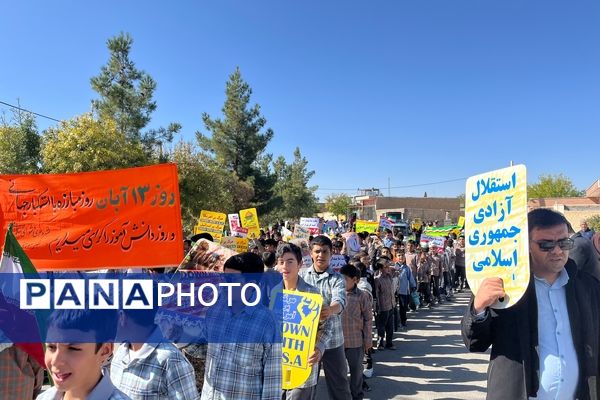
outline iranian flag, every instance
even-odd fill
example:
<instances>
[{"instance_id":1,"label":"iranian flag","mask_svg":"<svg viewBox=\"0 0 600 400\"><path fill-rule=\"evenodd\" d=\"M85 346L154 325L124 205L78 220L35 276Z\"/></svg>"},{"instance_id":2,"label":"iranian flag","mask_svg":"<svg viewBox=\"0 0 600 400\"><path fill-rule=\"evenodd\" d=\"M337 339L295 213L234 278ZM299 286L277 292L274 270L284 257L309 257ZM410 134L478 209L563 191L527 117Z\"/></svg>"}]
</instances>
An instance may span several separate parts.
<instances>
[{"instance_id":1,"label":"iranian flag","mask_svg":"<svg viewBox=\"0 0 600 400\"><path fill-rule=\"evenodd\" d=\"M393 228L394 221L386 217L382 216L380 216L380 222L379 226L385 229L389 229L392 230Z\"/></svg>"},{"instance_id":2,"label":"iranian flag","mask_svg":"<svg viewBox=\"0 0 600 400\"><path fill-rule=\"evenodd\" d=\"M7 230L1 261L0 259L0 273L27 274L28 278L39 278L35 268L19 244L12 231L12 223ZM41 343L17 343L13 344L26 352L43 366L45 365L44 360L44 350ZM46 313L35 312L35 320L32 319L31 329L35 329L38 333L41 329L45 329L46 321ZM10 307L11 304L18 300L6 298L5 306ZM6 291L8 293L18 293L15 289ZM18 280L13 280L16 284L18 284ZM0 342L0 346L4 345ZM16 307L19 307L17 302Z\"/></svg>"}]
</instances>

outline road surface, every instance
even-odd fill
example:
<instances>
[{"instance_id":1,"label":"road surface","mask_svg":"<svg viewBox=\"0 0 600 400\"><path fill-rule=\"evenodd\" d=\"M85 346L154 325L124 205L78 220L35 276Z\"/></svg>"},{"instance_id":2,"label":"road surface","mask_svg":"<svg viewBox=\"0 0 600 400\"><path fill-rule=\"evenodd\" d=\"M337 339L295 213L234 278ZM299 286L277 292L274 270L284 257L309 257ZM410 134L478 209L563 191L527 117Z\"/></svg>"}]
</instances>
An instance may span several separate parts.
<instances>
[{"instance_id":1,"label":"road surface","mask_svg":"<svg viewBox=\"0 0 600 400\"><path fill-rule=\"evenodd\" d=\"M421 309L416 313L409 313L408 331L395 333L394 342L397 349L379 351L374 354L375 365L373 377L367 380L372 390L365 393L365 399L381 400L388 399L417 399L421 400L436 399L484 399L486 394L486 372L490 353L469 353L464 346L460 333L460 321L462 314L468 303L470 293L456 293L453 302L445 302L430 309ZM317 400L328 400L323 372L318 385Z\"/></svg>"}]
</instances>

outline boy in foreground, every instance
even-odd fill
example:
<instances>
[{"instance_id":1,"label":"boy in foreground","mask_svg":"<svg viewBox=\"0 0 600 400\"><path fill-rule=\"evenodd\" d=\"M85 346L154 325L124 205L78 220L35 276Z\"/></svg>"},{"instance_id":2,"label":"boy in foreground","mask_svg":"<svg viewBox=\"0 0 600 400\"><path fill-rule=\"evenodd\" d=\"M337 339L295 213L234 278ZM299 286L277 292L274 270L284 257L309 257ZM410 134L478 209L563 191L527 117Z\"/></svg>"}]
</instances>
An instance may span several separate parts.
<instances>
[{"instance_id":1,"label":"boy in foreground","mask_svg":"<svg viewBox=\"0 0 600 400\"><path fill-rule=\"evenodd\" d=\"M103 374L103 366L112 354L116 322L116 313L108 310L95 310L93 316L91 310L59 310L51 314L48 323L48 331L45 355L45 363L49 373L55 385L51 388L37 397L38 400L62 400L78 399L101 400L126 400L130 399L113 385L108 374Z\"/></svg>"}]
</instances>

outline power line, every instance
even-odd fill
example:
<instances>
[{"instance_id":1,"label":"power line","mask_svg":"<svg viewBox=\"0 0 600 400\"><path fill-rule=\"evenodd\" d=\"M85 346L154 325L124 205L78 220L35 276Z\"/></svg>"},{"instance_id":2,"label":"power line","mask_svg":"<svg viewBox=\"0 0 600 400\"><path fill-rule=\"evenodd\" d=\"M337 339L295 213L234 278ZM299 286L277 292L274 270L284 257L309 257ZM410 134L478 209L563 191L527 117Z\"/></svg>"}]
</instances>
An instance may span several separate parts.
<instances>
[{"instance_id":1,"label":"power line","mask_svg":"<svg viewBox=\"0 0 600 400\"><path fill-rule=\"evenodd\" d=\"M408 185L391 187L391 189L409 188L414 187L426 186L447 183L462 181L466 181L467 178L457 178L455 179L435 182L420 184Z\"/></svg>"},{"instance_id":2,"label":"power line","mask_svg":"<svg viewBox=\"0 0 600 400\"><path fill-rule=\"evenodd\" d=\"M462 181L464 181L468 178L457 178L453 179L441 181L425 183L406 185L389 187L389 189L400 189L417 187L434 185ZM317 191L358 191L358 188L318 188ZM375 189L381 189L379 188L372 188Z\"/></svg>"},{"instance_id":3,"label":"power line","mask_svg":"<svg viewBox=\"0 0 600 400\"><path fill-rule=\"evenodd\" d=\"M57 122L61 122L60 120L41 114L35 112L30 110L26 109L1 101L0 100L0 104L5 105L12 108L17 109L17 110L27 112L37 116L51 120Z\"/></svg>"}]
</instances>

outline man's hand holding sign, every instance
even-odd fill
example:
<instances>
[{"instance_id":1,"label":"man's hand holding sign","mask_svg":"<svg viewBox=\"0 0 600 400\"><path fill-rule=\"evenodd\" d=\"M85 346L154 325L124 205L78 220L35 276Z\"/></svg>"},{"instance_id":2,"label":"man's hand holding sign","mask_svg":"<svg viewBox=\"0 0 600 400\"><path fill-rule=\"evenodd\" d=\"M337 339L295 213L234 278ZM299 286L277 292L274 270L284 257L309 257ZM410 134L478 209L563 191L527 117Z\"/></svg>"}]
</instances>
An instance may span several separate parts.
<instances>
[{"instance_id":1,"label":"man's hand holding sign","mask_svg":"<svg viewBox=\"0 0 600 400\"><path fill-rule=\"evenodd\" d=\"M506 295L502 279L498 277L493 277L489 278L485 278L481 283L473 304L473 311L477 314L484 312L488 308L495 304Z\"/></svg>"}]
</instances>

